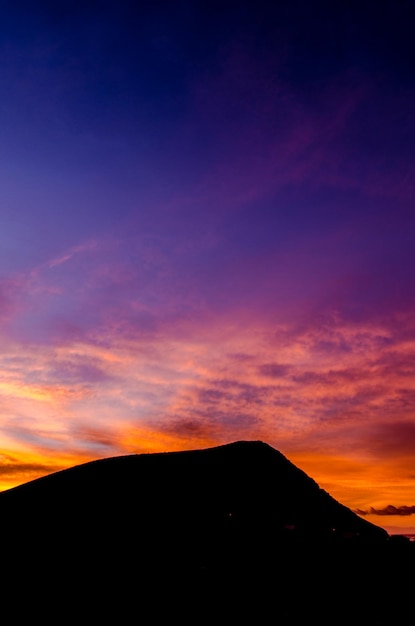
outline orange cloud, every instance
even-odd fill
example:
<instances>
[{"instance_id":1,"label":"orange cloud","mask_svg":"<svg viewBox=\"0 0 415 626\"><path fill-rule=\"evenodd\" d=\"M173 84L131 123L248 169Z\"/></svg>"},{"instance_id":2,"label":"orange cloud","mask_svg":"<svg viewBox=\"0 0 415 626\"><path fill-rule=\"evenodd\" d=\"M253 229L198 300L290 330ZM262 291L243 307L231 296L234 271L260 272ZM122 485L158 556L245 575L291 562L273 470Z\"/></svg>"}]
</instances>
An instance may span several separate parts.
<instances>
[{"instance_id":1,"label":"orange cloud","mask_svg":"<svg viewBox=\"0 0 415 626\"><path fill-rule=\"evenodd\" d=\"M14 464L3 464L1 471L4 485L16 484L49 469L103 456L149 451L164 451L207 447L240 439L262 439L277 448L341 502L352 508L369 511L371 506L378 511L392 502L396 507L405 506L415 482L412 466L415 417L412 401L415 385L409 373L415 354L415 346L388 327L363 327L334 321L331 326L294 330L287 327L240 326L235 319L232 324L217 323L180 334L178 327L140 341L119 334L107 335L104 341L76 342L58 346L27 346L6 342L0 360L3 381L0 385L0 405L2 409L0 445L5 455L15 459ZM32 472L27 456L34 455Z\"/></svg>"}]
</instances>

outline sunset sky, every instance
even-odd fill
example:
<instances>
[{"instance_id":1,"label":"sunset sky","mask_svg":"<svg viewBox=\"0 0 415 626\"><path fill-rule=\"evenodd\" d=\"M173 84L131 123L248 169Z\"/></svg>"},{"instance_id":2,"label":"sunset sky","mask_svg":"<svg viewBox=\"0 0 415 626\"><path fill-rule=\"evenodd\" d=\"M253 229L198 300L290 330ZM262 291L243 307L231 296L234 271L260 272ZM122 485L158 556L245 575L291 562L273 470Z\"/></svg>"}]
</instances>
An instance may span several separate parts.
<instances>
[{"instance_id":1,"label":"sunset sky","mask_svg":"<svg viewBox=\"0 0 415 626\"><path fill-rule=\"evenodd\" d=\"M45 474L92 459L125 454L205 448L238 440L261 440L276 448L341 502L390 532L415 532L415 10L412 2L290 1L271 2L50 0L2 1L0 11L0 306L0 489L6 489Z\"/></svg>"}]
</instances>

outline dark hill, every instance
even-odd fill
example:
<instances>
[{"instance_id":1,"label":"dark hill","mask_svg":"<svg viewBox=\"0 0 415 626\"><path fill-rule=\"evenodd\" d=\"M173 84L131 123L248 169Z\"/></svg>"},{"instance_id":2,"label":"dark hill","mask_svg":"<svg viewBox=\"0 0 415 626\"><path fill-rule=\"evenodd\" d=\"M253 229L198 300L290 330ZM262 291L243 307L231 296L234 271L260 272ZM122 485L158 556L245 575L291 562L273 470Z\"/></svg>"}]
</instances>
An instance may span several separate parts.
<instances>
[{"instance_id":1,"label":"dark hill","mask_svg":"<svg viewBox=\"0 0 415 626\"><path fill-rule=\"evenodd\" d=\"M23 518L43 528L45 521L64 528L70 518L72 531L76 529L82 532L87 521L109 529L122 518L124 525L129 518L135 525L156 524L167 535L173 527L176 533L183 526L220 528L223 523L244 526L268 527L274 534L292 532L302 537L319 538L336 536L363 537L370 539L387 538L385 531L359 517L350 510L337 502L302 471L296 467L279 452L265 443L241 441L209 449L179 452L131 455L94 461L35 480L0 494L0 508L4 522L10 517L15 525Z\"/></svg>"},{"instance_id":2,"label":"dark hill","mask_svg":"<svg viewBox=\"0 0 415 626\"><path fill-rule=\"evenodd\" d=\"M127 622L133 612L152 609L183 617L191 611L230 611L234 617L241 611L254 611L257 616L277 605L280 623L289 623L288 616L304 609L293 601L297 593L315 602L325 586L335 596L342 597L341 585L356 586L356 580L369 584L360 574L368 563L384 567L391 557L387 533L340 504L276 450L263 442L240 442L203 450L125 456L94 461L35 480L0 494L0 514L3 542L3 590L14 576L19 589L34 597L35 607L42 594L51 594L70 609L94 612L95 617L114 611ZM372 574L378 592L382 581ZM327 623L323 619L320 599L320 623ZM357 598L362 595L357 586Z\"/></svg>"}]
</instances>

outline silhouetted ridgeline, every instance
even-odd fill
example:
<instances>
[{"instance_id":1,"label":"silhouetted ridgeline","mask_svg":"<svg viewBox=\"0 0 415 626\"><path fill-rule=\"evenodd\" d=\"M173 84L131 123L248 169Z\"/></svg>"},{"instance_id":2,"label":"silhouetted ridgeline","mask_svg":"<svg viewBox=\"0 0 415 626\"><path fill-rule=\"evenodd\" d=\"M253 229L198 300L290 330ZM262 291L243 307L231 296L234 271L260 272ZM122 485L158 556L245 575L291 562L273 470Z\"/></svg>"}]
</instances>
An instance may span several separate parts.
<instances>
[{"instance_id":1,"label":"silhouetted ridgeline","mask_svg":"<svg viewBox=\"0 0 415 626\"><path fill-rule=\"evenodd\" d=\"M218 611L231 617L253 615L258 623L264 623L272 610L276 623L303 623L313 617L326 625L333 622L332 604L356 623L356 613L376 625L406 609L405 589L413 584L414 546L391 541L386 532L341 505L277 451L263 442L240 442L204 450L123 456L96 461L65 470L0 493L0 508L3 544L3 587L6 597L16 589L25 597L32 597L31 610L48 614L51 596L68 610L108 618L112 611L123 624L142 611L151 611L158 615L198 621L194 615L214 615ZM24 613L30 610L25 602L14 607Z\"/></svg>"}]
</instances>

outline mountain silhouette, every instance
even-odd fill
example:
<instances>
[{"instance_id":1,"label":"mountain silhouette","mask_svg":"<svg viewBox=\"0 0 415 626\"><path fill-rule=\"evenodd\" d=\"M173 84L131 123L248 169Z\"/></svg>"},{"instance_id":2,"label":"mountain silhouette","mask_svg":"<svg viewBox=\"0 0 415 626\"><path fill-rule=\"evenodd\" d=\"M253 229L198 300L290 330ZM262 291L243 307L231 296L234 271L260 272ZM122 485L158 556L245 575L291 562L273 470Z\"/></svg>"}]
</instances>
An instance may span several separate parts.
<instances>
[{"instance_id":1,"label":"mountain silhouette","mask_svg":"<svg viewBox=\"0 0 415 626\"><path fill-rule=\"evenodd\" d=\"M376 611L368 600L368 580L362 573L370 562L372 580L377 596L384 586L390 598L391 588L389 576L379 577L376 568L397 568L413 562L412 550L398 555L390 547L389 536L383 529L363 519L337 501L278 451L262 441L238 441L233 443L201 450L130 455L97 460L57 472L0 493L0 519L3 542L3 589L12 589L11 581L17 579L17 586L43 614L50 605L38 599L52 596L69 610L108 618L112 610L125 623L140 610L154 610L160 616L188 618L202 608L205 616L225 611L235 619L253 612L257 621L274 607L278 607L279 623L289 623L293 615L300 619L305 606L295 600L299 594L307 604L316 603L323 589L339 602L343 601L344 586L354 588L362 616L366 611L373 617ZM320 623L332 623L333 616L329 610L325 621L323 608L330 607L319 601L318 616ZM388 611L384 606L378 617L384 619ZM349 597L348 610L358 606ZM27 604L16 607L27 612Z\"/></svg>"}]
</instances>

